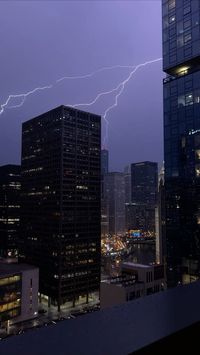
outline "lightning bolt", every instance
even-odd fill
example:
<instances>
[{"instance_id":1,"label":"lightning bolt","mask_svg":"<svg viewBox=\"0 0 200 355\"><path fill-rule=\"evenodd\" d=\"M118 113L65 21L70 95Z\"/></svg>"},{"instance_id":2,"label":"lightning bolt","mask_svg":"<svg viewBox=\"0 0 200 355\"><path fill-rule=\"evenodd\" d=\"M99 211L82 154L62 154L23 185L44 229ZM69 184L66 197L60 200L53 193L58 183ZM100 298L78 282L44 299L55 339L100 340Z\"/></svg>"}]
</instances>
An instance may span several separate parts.
<instances>
[{"instance_id":1,"label":"lightning bolt","mask_svg":"<svg viewBox=\"0 0 200 355\"><path fill-rule=\"evenodd\" d=\"M64 76L55 81L58 83L62 81L67 79L68 80L80 79L84 79L92 77L98 73L108 70L125 68L128 69L133 68L133 66L127 65L116 65L112 66L109 66L100 68L95 71L92 72L84 75L76 76Z\"/></svg>"},{"instance_id":2,"label":"lightning bolt","mask_svg":"<svg viewBox=\"0 0 200 355\"><path fill-rule=\"evenodd\" d=\"M108 135L109 121L107 120L107 116L110 111L114 108L118 106L118 100L125 88L125 86L130 80L136 71L140 68L157 62L162 60L162 58L159 58L139 64L136 66L134 68L129 74L127 78L118 85L119 92L116 94L114 103L107 108L102 116L104 120L106 125L106 129L103 144L105 147L108 139Z\"/></svg>"},{"instance_id":3,"label":"lightning bolt","mask_svg":"<svg viewBox=\"0 0 200 355\"><path fill-rule=\"evenodd\" d=\"M100 72L115 69L124 68L128 69L132 69L128 76L115 87L111 90L105 91L98 93L96 97L92 101L85 103L79 103L67 106L75 107L84 106L91 106L95 104L102 96L105 96L116 92L114 103L108 107L105 111L102 116L105 122L105 135L103 145L105 146L108 139L108 134L109 122L107 118L108 113L113 109L118 106L118 100L124 91L126 85L131 79L135 72L140 68L157 62L162 60L162 58L157 58L152 60L141 63L135 66L125 65L118 65L107 67L102 67L97 70L90 73L84 75L74 76L64 76L56 80L56 84L64 80L73 80L90 78ZM36 88L26 93L9 95L5 103L0 105L0 116L4 112L6 108L15 108L23 106L24 103L27 97L35 93L35 92L49 89L53 88L54 84ZM16 98L20 98L21 102L16 105L8 106L11 100Z\"/></svg>"},{"instance_id":4,"label":"lightning bolt","mask_svg":"<svg viewBox=\"0 0 200 355\"><path fill-rule=\"evenodd\" d=\"M47 86L41 87L36 87L36 88L32 90L27 92L28 93L16 94L15 95L13 94L9 95L5 103L0 105L0 116L3 113L6 108L10 108L9 109L23 106L24 103L27 97L33 94L38 91L47 90L45 89L50 89L54 86L52 84ZM19 104L7 107L12 99L16 99L19 98L23 100L19 103Z\"/></svg>"},{"instance_id":5,"label":"lightning bolt","mask_svg":"<svg viewBox=\"0 0 200 355\"><path fill-rule=\"evenodd\" d=\"M9 95L5 103L0 105L0 116L8 107L8 109L12 109L17 108L23 106L27 96L33 94L38 91L49 89L53 88L54 84L52 84L42 87L38 87L26 93ZM64 80L71 80L84 79L92 77L98 73L109 70L116 69L121 69L125 68L128 69L133 68L133 66L127 65L115 65L108 67L110 66L100 68L95 71L92 72L84 75L74 76L64 76L56 80L56 84ZM16 105L9 106L10 101L13 99L18 99L18 97L22 99L20 103ZM78 106L85 105L85 106L89 106L94 103L92 103L84 104L78 104ZM95 103L98 99L98 98L93 102ZM76 106L74 105L68 105L74 107ZM99 95L100 98L103 95Z\"/></svg>"}]
</instances>

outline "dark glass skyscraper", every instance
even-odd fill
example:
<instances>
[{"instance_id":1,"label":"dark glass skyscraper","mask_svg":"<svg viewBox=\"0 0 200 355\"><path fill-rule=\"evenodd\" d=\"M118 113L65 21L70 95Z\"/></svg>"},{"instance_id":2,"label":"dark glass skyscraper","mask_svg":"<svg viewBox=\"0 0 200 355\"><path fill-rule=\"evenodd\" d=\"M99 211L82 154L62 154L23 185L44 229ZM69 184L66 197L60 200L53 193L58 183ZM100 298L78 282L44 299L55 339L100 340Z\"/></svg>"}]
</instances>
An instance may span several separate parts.
<instances>
[{"instance_id":1,"label":"dark glass skyscraper","mask_svg":"<svg viewBox=\"0 0 200 355\"><path fill-rule=\"evenodd\" d=\"M20 259L29 263L38 266L40 271L40 293L47 296L50 304L58 305L58 307L68 301L72 301L74 306L79 296L86 296L87 301L91 292L99 290L100 280L100 200L101 196L100 185L101 163L101 117L96 115L64 106L61 106L24 123L22 129L22 202L21 225L21 244Z\"/></svg>"},{"instance_id":2,"label":"dark glass skyscraper","mask_svg":"<svg viewBox=\"0 0 200 355\"><path fill-rule=\"evenodd\" d=\"M145 161L131 164L131 191L132 203L126 206L126 216L127 222L134 213L136 218L130 223L130 220L126 226L138 226L144 232L153 236L155 232L155 210L157 203L157 192L158 170L158 166L156 162Z\"/></svg>"},{"instance_id":3,"label":"dark glass skyscraper","mask_svg":"<svg viewBox=\"0 0 200 355\"><path fill-rule=\"evenodd\" d=\"M162 0L163 12L163 68L167 75L166 79L164 79L164 144L165 166L165 190L166 212L166 237L168 276L168 285L173 286L183 282L189 282L199 277L200 265L200 0Z\"/></svg>"},{"instance_id":4,"label":"dark glass skyscraper","mask_svg":"<svg viewBox=\"0 0 200 355\"><path fill-rule=\"evenodd\" d=\"M21 179L21 167L17 165L13 165L9 165L1 166L0 169L0 256L5 257L10 257L17 256L18 252L18 237L19 233L20 213L20 201Z\"/></svg>"},{"instance_id":5,"label":"dark glass skyscraper","mask_svg":"<svg viewBox=\"0 0 200 355\"><path fill-rule=\"evenodd\" d=\"M132 198L132 202L135 203L141 204L145 204L149 207L155 207L157 203L157 190L158 172L158 168L157 163L153 162L145 161L147 162L143 162L135 163L131 164L131 180Z\"/></svg>"},{"instance_id":6,"label":"dark glass skyscraper","mask_svg":"<svg viewBox=\"0 0 200 355\"><path fill-rule=\"evenodd\" d=\"M109 234L113 235L114 234L123 234L125 230L125 193L124 174L120 172L109 172L105 177L105 200L107 205L108 217L108 221L109 223L108 228Z\"/></svg>"},{"instance_id":7,"label":"dark glass skyscraper","mask_svg":"<svg viewBox=\"0 0 200 355\"><path fill-rule=\"evenodd\" d=\"M108 173L109 169L109 154L108 150L104 149L102 150L101 151L101 174L104 175Z\"/></svg>"}]
</instances>

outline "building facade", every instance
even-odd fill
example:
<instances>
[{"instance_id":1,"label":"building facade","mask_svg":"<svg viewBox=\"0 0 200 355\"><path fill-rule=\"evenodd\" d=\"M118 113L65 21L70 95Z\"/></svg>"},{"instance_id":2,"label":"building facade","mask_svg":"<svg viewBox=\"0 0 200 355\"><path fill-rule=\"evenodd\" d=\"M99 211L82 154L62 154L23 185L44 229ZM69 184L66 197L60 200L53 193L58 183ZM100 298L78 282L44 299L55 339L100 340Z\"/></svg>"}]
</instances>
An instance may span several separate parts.
<instances>
[{"instance_id":1,"label":"building facade","mask_svg":"<svg viewBox=\"0 0 200 355\"><path fill-rule=\"evenodd\" d=\"M197 0L185 0L181 1L173 0L162 0L163 13L163 68L166 74L164 81L164 149L165 171L166 229L166 252L168 268L168 286L174 286L180 283L190 282L199 277L200 271L200 156L200 60L200 2Z\"/></svg>"},{"instance_id":2,"label":"building facade","mask_svg":"<svg viewBox=\"0 0 200 355\"><path fill-rule=\"evenodd\" d=\"M101 151L101 235L104 236L108 234L109 232L109 228L108 211L108 207L107 202L105 196L105 177L109 170L109 154L108 150L104 149L102 150Z\"/></svg>"},{"instance_id":3,"label":"building facade","mask_svg":"<svg viewBox=\"0 0 200 355\"><path fill-rule=\"evenodd\" d=\"M157 192L158 172L158 168L157 163L147 161L143 162L135 163L131 164L131 181L132 201L133 203L144 204L151 207L155 207L157 203Z\"/></svg>"},{"instance_id":4,"label":"building facade","mask_svg":"<svg viewBox=\"0 0 200 355\"><path fill-rule=\"evenodd\" d=\"M17 165L9 165L5 165L0 167L0 257L13 257L17 256L18 252L18 238L19 234L20 214L20 203L21 181L21 167Z\"/></svg>"},{"instance_id":5,"label":"building facade","mask_svg":"<svg viewBox=\"0 0 200 355\"><path fill-rule=\"evenodd\" d=\"M126 232L130 231L131 230L140 230L144 237L153 237L155 234L155 208L146 206L145 204L127 203L125 205L125 224Z\"/></svg>"},{"instance_id":6,"label":"building facade","mask_svg":"<svg viewBox=\"0 0 200 355\"><path fill-rule=\"evenodd\" d=\"M23 264L14 264L0 262L0 322L2 326L6 321L10 321L10 324L16 323L35 318L38 314L38 292L39 276L39 272L38 268L29 265Z\"/></svg>"},{"instance_id":7,"label":"building facade","mask_svg":"<svg viewBox=\"0 0 200 355\"><path fill-rule=\"evenodd\" d=\"M131 190L132 204L127 205L127 215L130 221L129 216L132 217L135 209L135 218L133 219L133 223L139 222L141 225L140 229L150 233L153 236L155 233L155 209L157 205L157 195L158 171L158 167L157 163L153 162L145 161L131 164Z\"/></svg>"},{"instance_id":8,"label":"building facade","mask_svg":"<svg viewBox=\"0 0 200 355\"><path fill-rule=\"evenodd\" d=\"M41 296L48 300L49 305L61 306L67 302L72 302L73 307L81 296L87 303L91 293L99 290L100 280L100 259L101 177L101 127L100 116L63 106L61 106L24 123L22 129L22 196L20 260L38 266L40 270L40 283L39 288Z\"/></svg>"},{"instance_id":9,"label":"building facade","mask_svg":"<svg viewBox=\"0 0 200 355\"><path fill-rule=\"evenodd\" d=\"M114 234L123 234L125 230L125 193L124 174L120 172L109 172L105 177L105 198L107 206L108 213L109 229L109 234L113 235Z\"/></svg>"},{"instance_id":10,"label":"building facade","mask_svg":"<svg viewBox=\"0 0 200 355\"><path fill-rule=\"evenodd\" d=\"M104 175L108 173L109 169L109 153L107 149L102 149L101 152L101 174Z\"/></svg>"},{"instance_id":11,"label":"building facade","mask_svg":"<svg viewBox=\"0 0 200 355\"><path fill-rule=\"evenodd\" d=\"M131 165L127 165L124 169L125 188L125 203L131 203Z\"/></svg>"}]
</instances>

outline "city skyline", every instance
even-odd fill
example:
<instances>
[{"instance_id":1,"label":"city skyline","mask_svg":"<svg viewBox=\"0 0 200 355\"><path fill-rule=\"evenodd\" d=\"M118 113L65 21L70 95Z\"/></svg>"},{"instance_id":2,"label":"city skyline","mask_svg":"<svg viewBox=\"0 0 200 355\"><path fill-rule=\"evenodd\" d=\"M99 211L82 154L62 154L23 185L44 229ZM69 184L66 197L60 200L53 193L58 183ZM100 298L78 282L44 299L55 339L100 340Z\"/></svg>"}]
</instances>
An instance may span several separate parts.
<instances>
[{"instance_id":1,"label":"city skyline","mask_svg":"<svg viewBox=\"0 0 200 355\"><path fill-rule=\"evenodd\" d=\"M159 1L144 1L140 2L111 2L105 3L95 2L91 7L91 2L78 2L74 4L61 2L55 4L51 2L37 3L31 2L29 8L25 2L11 3L15 8L15 18L11 13L4 23L10 4L2 3L2 35L1 42L4 49L2 56L4 87L1 88L1 105L5 102L10 94L23 93L38 87L50 84L62 76L80 75L90 73L100 68L118 65L136 65L161 57L161 5ZM120 97L118 107L111 111L108 118L110 122L108 149L110 153L111 170L123 170L124 165L134 162L146 160L161 162L163 160L162 145L162 91L161 80L163 76L160 62L138 69ZM99 92L111 90L127 77L130 72L129 68L115 68L100 72L92 77L83 79L61 81L53 89L40 92L28 97L23 107L5 111L0 119L1 132L0 137L1 144L6 148L0 157L0 164L19 163L20 155L21 123L60 104L73 104L79 102L90 102ZM103 97L94 105L90 107L81 106L81 110L102 114L109 105L114 104L115 96L111 94L107 97ZM142 103L144 98L151 111L151 117ZM149 13L156 18L149 31L150 22ZM77 19L75 29L69 16ZM83 25L81 16L84 12L87 20ZM37 28L35 28L34 18L37 14ZM4 57L4 52L9 54L12 48L12 55ZM151 47L146 45L154 37ZM7 27L10 22L11 31L7 31ZM120 18L123 23L123 27L119 26ZM135 14L133 22L130 13ZM15 100L11 105L21 103ZM52 53L50 42L55 49ZM84 36L84 46L80 37ZM136 35L132 36L131 27ZM91 38L91 29L95 35ZM63 15L66 20L63 25ZM45 17L45 27L42 26ZM104 17L104 27L101 23ZM55 24L52 28L52 18ZM122 18L126 18L126 25ZM38 57L32 54L39 53ZM152 91L152 82L154 87Z\"/></svg>"}]
</instances>

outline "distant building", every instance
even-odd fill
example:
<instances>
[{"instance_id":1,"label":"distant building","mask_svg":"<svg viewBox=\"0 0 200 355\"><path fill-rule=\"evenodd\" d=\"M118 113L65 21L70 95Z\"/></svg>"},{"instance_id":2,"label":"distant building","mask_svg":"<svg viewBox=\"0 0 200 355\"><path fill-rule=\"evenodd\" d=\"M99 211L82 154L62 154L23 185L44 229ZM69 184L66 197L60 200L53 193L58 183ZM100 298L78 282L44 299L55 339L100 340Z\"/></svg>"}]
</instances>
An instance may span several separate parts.
<instances>
[{"instance_id":1,"label":"distant building","mask_svg":"<svg viewBox=\"0 0 200 355\"><path fill-rule=\"evenodd\" d=\"M132 203L138 205L137 210L142 210L142 204L144 208L142 213L146 216L145 224L142 229L150 228L151 232L155 233L155 209L157 205L157 194L158 172L158 167L157 163L153 162L146 161L144 162L140 162L131 164L131 189ZM132 211L134 208L132 206Z\"/></svg>"},{"instance_id":2,"label":"distant building","mask_svg":"<svg viewBox=\"0 0 200 355\"><path fill-rule=\"evenodd\" d=\"M102 150L101 151L101 175L104 175L108 173L109 171L109 154L108 150L104 149Z\"/></svg>"},{"instance_id":3,"label":"distant building","mask_svg":"<svg viewBox=\"0 0 200 355\"><path fill-rule=\"evenodd\" d=\"M110 278L112 279L101 281L101 308L104 308L112 306L123 303L164 290L165 288L164 267L161 265L148 265L136 264L129 262L123 262L121 269L121 276Z\"/></svg>"},{"instance_id":4,"label":"distant building","mask_svg":"<svg viewBox=\"0 0 200 355\"><path fill-rule=\"evenodd\" d=\"M38 266L40 270L40 284L39 289L41 298L47 300L49 305L57 306L59 311L62 304L69 303L74 306L80 297L82 301L88 302L93 292L99 292L100 280L101 248L100 244L101 240L100 230L101 206L101 116L64 106L60 106L24 123L22 127L22 196L20 260L27 263Z\"/></svg>"},{"instance_id":5,"label":"distant building","mask_svg":"<svg viewBox=\"0 0 200 355\"><path fill-rule=\"evenodd\" d=\"M131 165L127 165L124 169L124 173L125 187L125 203L131 203Z\"/></svg>"},{"instance_id":6,"label":"distant building","mask_svg":"<svg viewBox=\"0 0 200 355\"><path fill-rule=\"evenodd\" d=\"M141 230L142 233L144 233L144 236L154 236L155 230L155 208L145 205L147 204L126 203L125 206L125 222L126 232L130 231L131 230Z\"/></svg>"},{"instance_id":7,"label":"distant building","mask_svg":"<svg viewBox=\"0 0 200 355\"><path fill-rule=\"evenodd\" d=\"M18 239L19 235L20 213L20 203L21 181L21 167L17 165L9 165L5 165L0 167L0 257L10 257L17 256L18 252Z\"/></svg>"},{"instance_id":8,"label":"distant building","mask_svg":"<svg viewBox=\"0 0 200 355\"><path fill-rule=\"evenodd\" d=\"M35 267L29 265L23 264L18 264L6 263L0 262L0 322L2 327L3 323L9 320L11 324L24 321L30 319L37 317L38 311L38 296L39 274L39 269Z\"/></svg>"},{"instance_id":9,"label":"distant building","mask_svg":"<svg viewBox=\"0 0 200 355\"><path fill-rule=\"evenodd\" d=\"M158 171L158 167L157 163L147 161L143 162L135 163L131 164L131 178L132 198L132 202L138 204L147 204L145 205L152 207L156 208L155 207L157 203L157 193Z\"/></svg>"},{"instance_id":10,"label":"distant building","mask_svg":"<svg viewBox=\"0 0 200 355\"><path fill-rule=\"evenodd\" d=\"M101 234L102 236L107 234L109 233L109 229L108 210L108 206L107 201L105 197L105 175L108 173L109 169L109 154L108 150L104 149L102 150L101 151Z\"/></svg>"},{"instance_id":11,"label":"distant building","mask_svg":"<svg viewBox=\"0 0 200 355\"><path fill-rule=\"evenodd\" d=\"M164 167L163 165L159 174L158 189L158 203L157 207L155 211L156 229L156 262L160 264L165 264L166 262L166 247L165 226L165 203L164 182Z\"/></svg>"},{"instance_id":12,"label":"distant building","mask_svg":"<svg viewBox=\"0 0 200 355\"><path fill-rule=\"evenodd\" d=\"M182 283L187 283L198 279L200 274L200 68L199 64L200 60L200 1L190 0L179 1L163 0L162 3L163 10L162 14L163 18L163 69L166 74L164 81L164 144L165 178L166 224L167 263L168 285L173 286Z\"/></svg>"},{"instance_id":13,"label":"distant building","mask_svg":"<svg viewBox=\"0 0 200 355\"><path fill-rule=\"evenodd\" d=\"M124 174L119 172L111 172L106 175L105 176L105 198L107 203L108 209L109 230L109 234L123 234L125 230L125 193L124 178Z\"/></svg>"}]
</instances>

